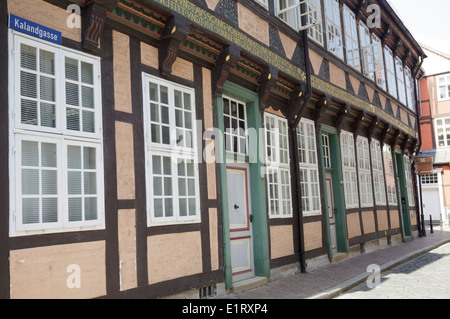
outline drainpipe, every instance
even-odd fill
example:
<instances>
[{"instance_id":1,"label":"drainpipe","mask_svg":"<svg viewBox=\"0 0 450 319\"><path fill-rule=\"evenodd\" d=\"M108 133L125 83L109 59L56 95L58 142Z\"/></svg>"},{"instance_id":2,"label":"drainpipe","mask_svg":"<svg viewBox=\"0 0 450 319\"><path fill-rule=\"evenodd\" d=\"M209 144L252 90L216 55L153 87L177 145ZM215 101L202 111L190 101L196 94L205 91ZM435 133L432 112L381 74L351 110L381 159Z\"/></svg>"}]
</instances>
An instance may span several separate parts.
<instances>
[{"instance_id":1,"label":"drainpipe","mask_svg":"<svg viewBox=\"0 0 450 319\"><path fill-rule=\"evenodd\" d=\"M292 155L294 166L293 173L295 177L296 203L297 207L296 208L298 214L299 236L300 262L301 272L306 274L306 264L305 260L303 223L303 219L301 199L302 198L300 184L300 174L298 150L297 135L297 127L301 119L304 110L307 106L310 100L312 94L311 77L311 73L309 59L308 37L307 30L302 31L305 65L306 77L306 95L301 106L298 110L297 114L293 114L293 112L289 110L289 114L288 118L289 124L289 130L291 135L292 145L291 153Z\"/></svg>"},{"instance_id":2,"label":"drainpipe","mask_svg":"<svg viewBox=\"0 0 450 319\"><path fill-rule=\"evenodd\" d=\"M416 94L416 116L418 131L418 138L419 142L417 146L415 151L417 156L419 153L421 148L422 142L421 129L420 122L422 109L421 96L420 91L421 93L421 86L420 82L424 77L424 75L414 83ZM426 237L426 233L424 216L423 207L422 188L420 178L419 179L418 184L419 190L420 206L416 197L416 207L418 214L417 218L419 229L419 233L420 237ZM420 70L424 60L423 55L421 61L414 75L414 80L420 71ZM413 170L415 173L415 164L413 161ZM414 180L418 180L415 177Z\"/></svg>"}]
</instances>

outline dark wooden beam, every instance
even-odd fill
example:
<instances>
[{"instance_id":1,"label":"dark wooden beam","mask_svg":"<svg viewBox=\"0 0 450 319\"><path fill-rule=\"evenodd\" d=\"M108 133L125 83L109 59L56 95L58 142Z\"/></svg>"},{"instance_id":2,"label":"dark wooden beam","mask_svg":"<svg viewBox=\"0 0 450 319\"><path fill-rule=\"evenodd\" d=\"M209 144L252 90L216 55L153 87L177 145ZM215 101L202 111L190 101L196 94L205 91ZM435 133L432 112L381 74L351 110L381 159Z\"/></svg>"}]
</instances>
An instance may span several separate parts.
<instances>
[{"instance_id":1,"label":"dark wooden beam","mask_svg":"<svg viewBox=\"0 0 450 319\"><path fill-rule=\"evenodd\" d=\"M239 61L240 57L240 49L237 45L231 44L223 48L218 57L216 64L213 69L212 74L212 82L213 88L212 88L214 96L218 96L222 95L223 91L223 86L228 77L229 72L232 67L236 66Z\"/></svg>"}]
</instances>

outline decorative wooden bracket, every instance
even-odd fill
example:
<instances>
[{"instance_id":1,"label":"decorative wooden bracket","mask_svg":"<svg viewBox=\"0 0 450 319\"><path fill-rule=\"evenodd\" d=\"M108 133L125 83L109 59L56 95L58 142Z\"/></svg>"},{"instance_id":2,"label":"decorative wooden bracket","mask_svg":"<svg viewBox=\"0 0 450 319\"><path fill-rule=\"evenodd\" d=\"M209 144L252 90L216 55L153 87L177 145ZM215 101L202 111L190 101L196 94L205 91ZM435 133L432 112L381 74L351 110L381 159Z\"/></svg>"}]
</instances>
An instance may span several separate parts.
<instances>
[{"instance_id":1,"label":"decorative wooden bracket","mask_svg":"<svg viewBox=\"0 0 450 319\"><path fill-rule=\"evenodd\" d=\"M353 129L353 133L358 136L361 128L361 124L367 117L366 113L363 110L357 117L355 121Z\"/></svg>"},{"instance_id":2,"label":"decorative wooden bracket","mask_svg":"<svg viewBox=\"0 0 450 319\"><path fill-rule=\"evenodd\" d=\"M186 39L189 34L190 30L190 22L185 18L179 15L174 15L166 24L161 37L162 42L159 47L159 70L162 76L166 76L172 73L172 67L177 57L179 49L180 44Z\"/></svg>"},{"instance_id":3,"label":"decorative wooden bracket","mask_svg":"<svg viewBox=\"0 0 450 319\"><path fill-rule=\"evenodd\" d=\"M87 51L94 53L96 53L99 47L99 40L102 34L107 12L112 10L118 5L118 0L90 0L86 5L85 10L83 14L82 21L82 48Z\"/></svg>"},{"instance_id":4,"label":"decorative wooden bracket","mask_svg":"<svg viewBox=\"0 0 450 319\"><path fill-rule=\"evenodd\" d=\"M406 62L410 57L411 59L412 53L410 49L408 49L405 55L402 60L403 67L404 65L405 67Z\"/></svg>"},{"instance_id":5,"label":"decorative wooden bracket","mask_svg":"<svg viewBox=\"0 0 450 319\"><path fill-rule=\"evenodd\" d=\"M410 141L411 139L410 135L406 135L405 134L404 139L400 147L403 153L407 149L407 145Z\"/></svg>"},{"instance_id":6,"label":"decorative wooden bracket","mask_svg":"<svg viewBox=\"0 0 450 319\"><path fill-rule=\"evenodd\" d=\"M382 46L384 47L386 42L391 34L392 34L392 27L390 26L388 26L381 39Z\"/></svg>"},{"instance_id":7,"label":"decorative wooden bracket","mask_svg":"<svg viewBox=\"0 0 450 319\"><path fill-rule=\"evenodd\" d=\"M269 104L270 98L270 92L273 86L277 83L278 79L278 69L270 65L271 66L266 67L259 77L258 81L260 85L258 91L260 107L261 111L270 106Z\"/></svg>"},{"instance_id":8,"label":"decorative wooden bracket","mask_svg":"<svg viewBox=\"0 0 450 319\"><path fill-rule=\"evenodd\" d=\"M363 11L366 10L367 5L366 0L359 0L356 9L356 20L359 22L364 13Z\"/></svg>"},{"instance_id":9,"label":"decorative wooden bracket","mask_svg":"<svg viewBox=\"0 0 450 319\"><path fill-rule=\"evenodd\" d=\"M297 117L303 117L303 114L306 107L302 108L304 100L306 96L306 84L302 82L295 86L292 93L289 101L283 111L282 109L282 113L285 114L288 121L290 125L294 123Z\"/></svg>"},{"instance_id":10,"label":"decorative wooden bracket","mask_svg":"<svg viewBox=\"0 0 450 319\"><path fill-rule=\"evenodd\" d=\"M320 132L322 122L325 116L325 111L331 104L331 99L329 95L326 95L326 96L320 99L317 105L314 117L316 132Z\"/></svg>"},{"instance_id":11,"label":"decorative wooden bracket","mask_svg":"<svg viewBox=\"0 0 450 319\"><path fill-rule=\"evenodd\" d=\"M390 144L392 148L396 148L395 147L397 144L399 140L400 134L401 136L401 132L399 129L394 135L391 141L391 144Z\"/></svg>"},{"instance_id":12,"label":"decorative wooden bracket","mask_svg":"<svg viewBox=\"0 0 450 319\"><path fill-rule=\"evenodd\" d=\"M373 120L369 127L368 132L369 139L372 140L375 130L380 121L378 116L376 116Z\"/></svg>"},{"instance_id":13,"label":"decorative wooden bracket","mask_svg":"<svg viewBox=\"0 0 450 319\"><path fill-rule=\"evenodd\" d=\"M403 45L403 41L399 38L396 43L393 51L393 56L396 57L398 55L399 51L402 47Z\"/></svg>"},{"instance_id":14,"label":"decorative wooden bracket","mask_svg":"<svg viewBox=\"0 0 450 319\"><path fill-rule=\"evenodd\" d=\"M337 117L336 123L336 127L339 135L340 135L345 118L351 111L351 106L348 104L346 104L345 107L340 110Z\"/></svg>"},{"instance_id":15,"label":"decorative wooden bracket","mask_svg":"<svg viewBox=\"0 0 450 319\"><path fill-rule=\"evenodd\" d=\"M235 66L236 66L239 61L240 57L240 50L238 46L231 44L231 45L224 47L219 55L215 66L212 72L212 77L213 93L215 97L222 95L223 89L224 84L228 77L230 69Z\"/></svg>"},{"instance_id":16,"label":"decorative wooden bracket","mask_svg":"<svg viewBox=\"0 0 450 319\"><path fill-rule=\"evenodd\" d=\"M387 135L392 129L392 128L391 124L388 124L384 129L382 133L381 134L380 139L380 143L383 144L385 142Z\"/></svg>"}]
</instances>

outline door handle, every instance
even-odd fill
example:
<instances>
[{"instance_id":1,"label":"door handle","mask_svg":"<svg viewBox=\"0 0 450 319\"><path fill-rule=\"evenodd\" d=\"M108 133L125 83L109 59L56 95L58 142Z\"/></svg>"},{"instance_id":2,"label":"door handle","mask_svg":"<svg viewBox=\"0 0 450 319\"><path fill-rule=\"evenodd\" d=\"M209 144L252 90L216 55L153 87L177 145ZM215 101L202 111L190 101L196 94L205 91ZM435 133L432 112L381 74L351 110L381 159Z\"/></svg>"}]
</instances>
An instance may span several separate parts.
<instances>
[{"instance_id":1,"label":"door handle","mask_svg":"<svg viewBox=\"0 0 450 319\"><path fill-rule=\"evenodd\" d=\"M236 210L240 208L239 207L236 203L234 206L235 211Z\"/></svg>"},{"instance_id":2,"label":"door handle","mask_svg":"<svg viewBox=\"0 0 450 319\"><path fill-rule=\"evenodd\" d=\"M254 218L252 214L250 214L249 217L251 223L252 223Z\"/></svg>"}]
</instances>

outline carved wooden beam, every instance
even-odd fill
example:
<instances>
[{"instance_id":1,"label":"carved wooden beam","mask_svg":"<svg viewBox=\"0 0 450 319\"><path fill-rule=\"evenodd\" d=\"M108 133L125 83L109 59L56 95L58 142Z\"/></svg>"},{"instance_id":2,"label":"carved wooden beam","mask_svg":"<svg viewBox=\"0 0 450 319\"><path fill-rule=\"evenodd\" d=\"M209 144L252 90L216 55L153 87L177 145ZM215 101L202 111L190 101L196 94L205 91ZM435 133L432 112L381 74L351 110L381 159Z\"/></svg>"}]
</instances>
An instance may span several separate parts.
<instances>
[{"instance_id":1,"label":"carved wooden beam","mask_svg":"<svg viewBox=\"0 0 450 319\"><path fill-rule=\"evenodd\" d=\"M405 153L406 148L407 150L407 145L410 141L410 135L406 135L405 134L404 139L401 145L400 146L400 147L403 153L404 151Z\"/></svg>"},{"instance_id":2,"label":"carved wooden beam","mask_svg":"<svg viewBox=\"0 0 450 319\"><path fill-rule=\"evenodd\" d=\"M385 143L387 135L392 129L392 125L390 124L388 124L384 129L382 133L381 132L380 141L381 144Z\"/></svg>"},{"instance_id":3,"label":"carved wooden beam","mask_svg":"<svg viewBox=\"0 0 450 319\"><path fill-rule=\"evenodd\" d=\"M379 123L380 121L379 117L377 115L373 120L369 128L368 133L369 139L372 139L375 131L375 129Z\"/></svg>"},{"instance_id":4,"label":"carved wooden beam","mask_svg":"<svg viewBox=\"0 0 450 319\"><path fill-rule=\"evenodd\" d=\"M348 104L346 104L344 108L343 108L339 111L336 123L336 127L338 131L339 136L340 135L345 118L351 111L351 106Z\"/></svg>"},{"instance_id":5,"label":"carved wooden beam","mask_svg":"<svg viewBox=\"0 0 450 319\"><path fill-rule=\"evenodd\" d=\"M261 111L270 106L269 104L270 98L270 92L273 86L277 83L278 79L278 69L270 65L264 69L259 78L258 82L260 85L258 90L260 106Z\"/></svg>"},{"instance_id":6,"label":"carved wooden beam","mask_svg":"<svg viewBox=\"0 0 450 319\"><path fill-rule=\"evenodd\" d=\"M295 86L292 93L289 101L284 109L282 109L282 112L286 117L290 125L295 122L297 117L303 117L304 111L307 107L303 105L306 97L306 91L307 91L305 83L301 82L301 83Z\"/></svg>"},{"instance_id":7,"label":"carved wooden beam","mask_svg":"<svg viewBox=\"0 0 450 319\"><path fill-rule=\"evenodd\" d=\"M401 132L399 129L394 135L392 139L390 144L392 148L396 148L395 147L397 144L399 140L400 134L401 136Z\"/></svg>"},{"instance_id":8,"label":"carved wooden beam","mask_svg":"<svg viewBox=\"0 0 450 319\"><path fill-rule=\"evenodd\" d=\"M403 45L403 40L402 42L401 38L398 38L394 48L393 53L394 58L399 54L399 50L401 49Z\"/></svg>"},{"instance_id":9,"label":"carved wooden beam","mask_svg":"<svg viewBox=\"0 0 450 319\"><path fill-rule=\"evenodd\" d=\"M388 26L381 39L381 42L383 47L385 46L386 42L391 34L392 34L392 30L391 26Z\"/></svg>"},{"instance_id":10,"label":"carved wooden beam","mask_svg":"<svg viewBox=\"0 0 450 319\"><path fill-rule=\"evenodd\" d=\"M356 20L359 21L363 15L365 10L366 10L367 6L367 1L365 0L359 0L356 9Z\"/></svg>"},{"instance_id":11,"label":"carved wooden beam","mask_svg":"<svg viewBox=\"0 0 450 319\"><path fill-rule=\"evenodd\" d=\"M107 12L112 10L118 5L118 0L92 0L87 3L83 13L82 20L82 48L87 51L94 53L96 53L99 47L99 40L102 34Z\"/></svg>"},{"instance_id":12,"label":"carved wooden beam","mask_svg":"<svg viewBox=\"0 0 450 319\"><path fill-rule=\"evenodd\" d=\"M169 75L172 71L172 67L177 57L180 45L186 39L189 34L190 30L190 22L185 18L179 15L173 15L170 19L166 24L161 37L161 43L159 47L159 70L161 75L165 76Z\"/></svg>"},{"instance_id":13,"label":"carved wooden beam","mask_svg":"<svg viewBox=\"0 0 450 319\"><path fill-rule=\"evenodd\" d=\"M358 136L361 129L361 123L364 121L367 116L365 112L363 110L357 117L355 121L353 129L353 133Z\"/></svg>"},{"instance_id":14,"label":"carved wooden beam","mask_svg":"<svg viewBox=\"0 0 450 319\"><path fill-rule=\"evenodd\" d=\"M317 105L314 117L314 119L316 126L316 130L320 131L320 127L324 118L325 114L325 110L331 105L331 99L329 95L326 95L326 96L320 99Z\"/></svg>"},{"instance_id":15,"label":"carved wooden beam","mask_svg":"<svg viewBox=\"0 0 450 319\"><path fill-rule=\"evenodd\" d=\"M240 48L236 45L232 44L223 48L218 57L216 64L213 69L212 74L212 89L214 96L220 96L223 92L223 88L224 84L228 77L229 72L232 67L236 66L239 61L240 57Z\"/></svg>"}]
</instances>

